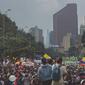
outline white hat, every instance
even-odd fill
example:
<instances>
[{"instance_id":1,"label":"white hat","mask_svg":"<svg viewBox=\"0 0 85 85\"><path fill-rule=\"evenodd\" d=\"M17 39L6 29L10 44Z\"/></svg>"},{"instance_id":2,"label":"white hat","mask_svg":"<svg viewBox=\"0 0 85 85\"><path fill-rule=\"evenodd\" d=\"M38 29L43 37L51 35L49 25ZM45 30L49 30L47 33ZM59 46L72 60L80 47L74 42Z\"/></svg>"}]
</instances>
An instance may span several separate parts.
<instances>
[{"instance_id":1,"label":"white hat","mask_svg":"<svg viewBox=\"0 0 85 85\"><path fill-rule=\"evenodd\" d=\"M13 82L13 81L17 80L16 79L15 75L10 75L9 80Z\"/></svg>"}]
</instances>

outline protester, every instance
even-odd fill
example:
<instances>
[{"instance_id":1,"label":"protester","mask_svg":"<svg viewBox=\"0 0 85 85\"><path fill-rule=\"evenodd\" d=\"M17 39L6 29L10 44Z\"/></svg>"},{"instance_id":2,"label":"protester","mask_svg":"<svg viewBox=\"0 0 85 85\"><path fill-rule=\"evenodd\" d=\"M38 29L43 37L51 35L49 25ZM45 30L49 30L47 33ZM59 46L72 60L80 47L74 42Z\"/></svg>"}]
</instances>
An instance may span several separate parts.
<instances>
[{"instance_id":1,"label":"protester","mask_svg":"<svg viewBox=\"0 0 85 85\"><path fill-rule=\"evenodd\" d=\"M49 59L42 58L42 63L38 64L37 64L33 62L35 60L31 60L31 63L29 63L29 62L26 58L27 63L28 62L25 66L25 62L24 65L20 60L16 63L17 62L11 59L0 59L0 85L52 85L50 84L55 85L84 85L84 83L81 84L81 81L85 79L84 75L85 73L85 69L83 65L82 68L81 67L80 69L78 65L71 64L67 65L63 65L65 64L61 62L63 61L62 58L57 57L57 59L47 58ZM54 76L53 78L53 74L55 74L55 72L57 72L57 75L54 75ZM54 66L55 68L57 70L54 70Z\"/></svg>"},{"instance_id":2,"label":"protester","mask_svg":"<svg viewBox=\"0 0 85 85\"><path fill-rule=\"evenodd\" d=\"M30 85L30 82L29 77L26 73L24 80L24 85Z\"/></svg>"},{"instance_id":3,"label":"protester","mask_svg":"<svg viewBox=\"0 0 85 85\"><path fill-rule=\"evenodd\" d=\"M42 64L39 68L38 70L38 74L39 78L42 83L42 85L51 85L51 79L52 69L51 65L48 64L47 59L43 58L42 60Z\"/></svg>"},{"instance_id":4,"label":"protester","mask_svg":"<svg viewBox=\"0 0 85 85\"><path fill-rule=\"evenodd\" d=\"M65 66L62 66L62 58L57 58L55 64L53 64L52 69L52 85L64 85L64 75L68 73L67 72Z\"/></svg>"},{"instance_id":5,"label":"protester","mask_svg":"<svg viewBox=\"0 0 85 85\"><path fill-rule=\"evenodd\" d=\"M80 84L81 85L85 85L85 80L82 80Z\"/></svg>"}]
</instances>

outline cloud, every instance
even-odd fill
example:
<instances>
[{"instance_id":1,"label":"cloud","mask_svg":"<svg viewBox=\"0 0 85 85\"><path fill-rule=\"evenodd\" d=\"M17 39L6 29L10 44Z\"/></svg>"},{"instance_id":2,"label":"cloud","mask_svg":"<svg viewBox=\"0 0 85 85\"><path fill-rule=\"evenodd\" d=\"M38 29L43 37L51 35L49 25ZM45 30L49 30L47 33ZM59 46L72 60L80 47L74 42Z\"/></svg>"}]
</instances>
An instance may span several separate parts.
<instances>
[{"instance_id":1,"label":"cloud","mask_svg":"<svg viewBox=\"0 0 85 85\"><path fill-rule=\"evenodd\" d=\"M37 4L38 4L40 9L45 13L51 13L59 9L60 8L60 4L59 1L55 0L36 0Z\"/></svg>"}]
</instances>

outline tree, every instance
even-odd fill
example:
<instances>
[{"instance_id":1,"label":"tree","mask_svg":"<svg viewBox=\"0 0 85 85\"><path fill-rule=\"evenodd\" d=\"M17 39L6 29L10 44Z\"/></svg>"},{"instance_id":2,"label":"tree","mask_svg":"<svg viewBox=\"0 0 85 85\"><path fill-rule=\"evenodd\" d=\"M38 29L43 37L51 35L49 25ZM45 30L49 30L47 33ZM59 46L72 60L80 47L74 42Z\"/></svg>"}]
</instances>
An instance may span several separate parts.
<instances>
[{"instance_id":1,"label":"tree","mask_svg":"<svg viewBox=\"0 0 85 85\"><path fill-rule=\"evenodd\" d=\"M17 28L16 23L6 16L5 16L5 20L6 20L4 24L4 28L3 25L3 17L4 15L0 14L0 22L1 20L0 25L0 46L1 52L0 50L1 56L10 56L11 57L16 56L14 57L19 56L19 57L22 56L34 55L34 52L41 51L44 49L44 45L43 44L39 42L39 43L36 42L34 38L31 34L27 33L22 29L18 29L18 26Z\"/></svg>"},{"instance_id":2,"label":"tree","mask_svg":"<svg viewBox=\"0 0 85 85\"><path fill-rule=\"evenodd\" d=\"M84 47L85 47L85 31L81 37L81 41Z\"/></svg>"}]
</instances>

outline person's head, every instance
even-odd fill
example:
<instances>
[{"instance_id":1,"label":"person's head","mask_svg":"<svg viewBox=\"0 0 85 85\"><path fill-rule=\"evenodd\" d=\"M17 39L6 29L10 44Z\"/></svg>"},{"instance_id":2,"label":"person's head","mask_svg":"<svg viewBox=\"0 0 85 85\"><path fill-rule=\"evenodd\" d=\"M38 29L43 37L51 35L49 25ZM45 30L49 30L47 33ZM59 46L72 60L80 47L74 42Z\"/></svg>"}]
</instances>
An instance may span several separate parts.
<instances>
[{"instance_id":1,"label":"person's head","mask_svg":"<svg viewBox=\"0 0 85 85\"><path fill-rule=\"evenodd\" d=\"M85 80L82 80L81 83L81 85L85 85Z\"/></svg>"},{"instance_id":2,"label":"person's head","mask_svg":"<svg viewBox=\"0 0 85 85\"><path fill-rule=\"evenodd\" d=\"M42 58L42 64L47 64L47 60L44 58Z\"/></svg>"},{"instance_id":3,"label":"person's head","mask_svg":"<svg viewBox=\"0 0 85 85\"><path fill-rule=\"evenodd\" d=\"M85 85L85 81L84 81L82 85Z\"/></svg>"},{"instance_id":4,"label":"person's head","mask_svg":"<svg viewBox=\"0 0 85 85\"><path fill-rule=\"evenodd\" d=\"M62 64L62 58L58 57L56 61L58 64Z\"/></svg>"},{"instance_id":5,"label":"person's head","mask_svg":"<svg viewBox=\"0 0 85 85\"><path fill-rule=\"evenodd\" d=\"M53 64L53 60L52 59L48 59L48 63L51 64Z\"/></svg>"}]
</instances>

